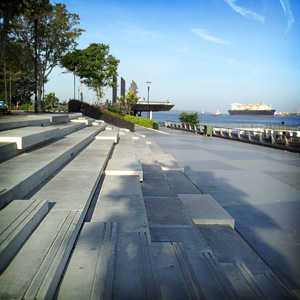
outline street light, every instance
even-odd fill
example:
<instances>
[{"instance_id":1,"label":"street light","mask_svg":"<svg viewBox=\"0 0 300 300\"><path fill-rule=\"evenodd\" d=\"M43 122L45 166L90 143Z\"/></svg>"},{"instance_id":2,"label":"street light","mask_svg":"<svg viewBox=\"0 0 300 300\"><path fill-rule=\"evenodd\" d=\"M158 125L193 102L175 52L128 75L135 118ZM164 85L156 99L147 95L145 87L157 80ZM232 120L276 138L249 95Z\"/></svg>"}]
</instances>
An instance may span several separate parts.
<instances>
[{"instance_id":1,"label":"street light","mask_svg":"<svg viewBox=\"0 0 300 300\"><path fill-rule=\"evenodd\" d=\"M150 119L149 104L149 96L150 86L151 82L147 81L149 82L146 82L148 89L148 102L147 115L148 119Z\"/></svg>"}]
</instances>

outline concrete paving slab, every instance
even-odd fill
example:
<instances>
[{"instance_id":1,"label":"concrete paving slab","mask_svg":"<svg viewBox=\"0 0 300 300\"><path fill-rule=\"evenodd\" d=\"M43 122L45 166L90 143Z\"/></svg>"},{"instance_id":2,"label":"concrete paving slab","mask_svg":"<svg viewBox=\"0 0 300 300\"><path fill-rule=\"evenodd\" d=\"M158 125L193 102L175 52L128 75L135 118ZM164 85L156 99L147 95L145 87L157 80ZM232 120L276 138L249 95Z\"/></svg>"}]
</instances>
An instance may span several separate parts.
<instances>
[{"instance_id":1,"label":"concrete paving slab","mask_svg":"<svg viewBox=\"0 0 300 300\"><path fill-rule=\"evenodd\" d=\"M137 232L141 231L148 232L149 229L146 212L142 195L130 195L122 196L106 195L104 196L100 195L97 201L91 220L91 222L118 222L118 227L120 232Z\"/></svg>"},{"instance_id":2,"label":"concrete paving slab","mask_svg":"<svg viewBox=\"0 0 300 300\"><path fill-rule=\"evenodd\" d=\"M80 300L85 299L89 299L92 294L98 299L112 299L112 288L113 282L115 257L117 234L117 223L94 223L85 223L79 237L60 287L57 293L57 299L76 299Z\"/></svg>"},{"instance_id":3,"label":"concrete paving slab","mask_svg":"<svg viewBox=\"0 0 300 300\"><path fill-rule=\"evenodd\" d=\"M184 173L180 171L166 171L165 174L167 179L169 183L177 194L201 194L200 190L196 187Z\"/></svg>"},{"instance_id":4,"label":"concrete paving slab","mask_svg":"<svg viewBox=\"0 0 300 300\"><path fill-rule=\"evenodd\" d=\"M141 162L143 170L143 175L145 180L156 180L160 179L164 181L166 181L167 178L166 177L165 172L162 171L161 167L156 160L150 159L142 159Z\"/></svg>"},{"instance_id":5,"label":"concrete paving slab","mask_svg":"<svg viewBox=\"0 0 300 300\"><path fill-rule=\"evenodd\" d=\"M166 180L161 179L163 178L159 178L157 179L150 179L144 180L141 186L144 198L145 197L154 196L163 197L173 197L178 196Z\"/></svg>"},{"instance_id":6,"label":"concrete paving slab","mask_svg":"<svg viewBox=\"0 0 300 300\"><path fill-rule=\"evenodd\" d=\"M178 243L171 243L165 242L163 243L152 243L152 247L157 267L161 289L162 297L164 299L171 299L175 300L188 299L203 299L205 298L196 276L191 266L188 258Z\"/></svg>"},{"instance_id":7,"label":"concrete paving slab","mask_svg":"<svg viewBox=\"0 0 300 300\"><path fill-rule=\"evenodd\" d=\"M106 176L100 191L100 196L104 196L108 195L119 196L136 195L139 196L142 194L141 189L140 181L138 176Z\"/></svg>"},{"instance_id":8,"label":"concrete paving slab","mask_svg":"<svg viewBox=\"0 0 300 300\"><path fill-rule=\"evenodd\" d=\"M26 239L30 236L31 232L48 212L48 202L45 200L14 200L10 204L0 211L0 272L2 272L9 262L13 257L19 250Z\"/></svg>"},{"instance_id":9,"label":"concrete paving slab","mask_svg":"<svg viewBox=\"0 0 300 300\"><path fill-rule=\"evenodd\" d=\"M148 233L142 232L126 232L118 235L116 257L113 291L114 299L130 299L134 300L147 299L162 299L158 279L156 266Z\"/></svg>"},{"instance_id":10,"label":"concrete paving slab","mask_svg":"<svg viewBox=\"0 0 300 300\"><path fill-rule=\"evenodd\" d=\"M155 158L161 166L163 171L180 171L184 172L184 167L183 167L175 160L173 156L169 154L164 154L166 155L155 155Z\"/></svg>"},{"instance_id":11,"label":"concrete paving slab","mask_svg":"<svg viewBox=\"0 0 300 300\"><path fill-rule=\"evenodd\" d=\"M300 198L300 191L286 185L286 184L259 171L226 171L220 170L218 171L192 172L186 171L187 175L193 182L203 193L212 195L216 201L224 207L236 205L243 205L247 204L252 205L282 202L289 202L298 201Z\"/></svg>"},{"instance_id":12,"label":"concrete paving slab","mask_svg":"<svg viewBox=\"0 0 300 300\"><path fill-rule=\"evenodd\" d=\"M236 219L236 228L242 235L271 267L275 273L285 280L293 289L299 289L300 283L300 260L299 247L300 239L299 234L300 222L299 217L300 205L299 201L281 203L265 204L254 206L241 206L228 208L228 212Z\"/></svg>"},{"instance_id":13,"label":"concrete paving slab","mask_svg":"<svg viewBox=\"0 0 300 300\"><path fill-rule=\"evenodd\" d=\"M80 212L50 212L29 239L26 242L22 248L8 267L3 273L0 278L0 299L52 299L53 297L73 246L81 225L79 222L80 216Z\"/></svg>"},{"instance_id":14,"label":"concrete paving slab","mask_svg":"<svg viewBox=\"0 0 300 300\"><path fill-rule=\"evenodd\" d=\"M59 128L43 127L38 127L30 126L32 127L27 127L0 132L0 142L15 142L18 149L26 149L51 140L58 136L59 132Z\"/></svg>"},{"instance_id":15,"label":"concrete paving slab","mask_svg":"<svg viewBox=\"0 0 300 300\"><path fill-rule=\"evenodd\" d=\"M211 195L205 194L179 194L178 196L185 206L191 217L196 225L228 225L234 229L234 220L222 207Z\"/></svg>"},{"instance_id":16,"label":"concrete paving slab","mask_svg":"<svg viewBox=\"0 0 300 300\"><path fill-rule=\"evenodd\" d=\"M141 183L143 180L143 170L141 164L139 160L129 160L111 159L110 161L109 159L107 166L105 170L105 175L110 176L139 176Z\"/></svg>"},{"instance_id":17,"label":"concrete paving slab","mask_svg":"<svg viewBox=\"0 0 300 300\"><path fill-rule=\"evenodd\" d=\"M144 195L144 199L148 220L150 227L161 227L166 226L168 227L173 226L177 227L186 226L195 226L187 211L181 201L176 197L145 197Z\"/></svg>"}]
</instances>

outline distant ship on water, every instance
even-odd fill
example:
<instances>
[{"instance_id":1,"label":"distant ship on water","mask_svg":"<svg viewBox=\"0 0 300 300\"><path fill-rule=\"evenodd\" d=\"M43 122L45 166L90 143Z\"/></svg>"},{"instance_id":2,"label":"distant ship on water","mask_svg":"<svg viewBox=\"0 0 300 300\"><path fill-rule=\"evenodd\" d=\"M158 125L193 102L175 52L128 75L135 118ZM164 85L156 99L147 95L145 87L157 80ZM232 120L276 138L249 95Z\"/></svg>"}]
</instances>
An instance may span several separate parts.
<instances>
[{"instance_id":1,"label":"distant ship on water","mask_svg":"<svg viewBox=\"0 0 300 300\"><path fill-rule=\"evenodd\" d=\"M214 116L221 116L221 113L218 109L215 114L212 115Z\"/></svg>"},{"instance_id":2,"label":"distant ship on water","mask_svg":"<svg viewBox=\"0 0 300 300\"><path fill-rule=\"evenodd\" d=\"M258 104L249 104L245 105L237 103L233 103L228 111L228 113L232 116L242 116L269 117L273 117L276 110L271 109L271 106L266 105L262 103Z\"/></svg>"}]
</instances>

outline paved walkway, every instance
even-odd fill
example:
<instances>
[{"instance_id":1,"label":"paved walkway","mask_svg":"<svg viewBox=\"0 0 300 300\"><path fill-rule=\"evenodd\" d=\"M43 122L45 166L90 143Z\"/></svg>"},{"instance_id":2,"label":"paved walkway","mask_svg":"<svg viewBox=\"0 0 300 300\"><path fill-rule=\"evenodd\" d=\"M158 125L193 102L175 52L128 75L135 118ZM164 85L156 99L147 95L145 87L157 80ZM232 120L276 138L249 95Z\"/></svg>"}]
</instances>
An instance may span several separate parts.
<instances>
[{"instance_id":1,"label":"paved walkway","mask_svg":"<svg viewBox=\"0 0 300 300\"><path fill-rule=\"evenodd\" d=\"M234 141L198 135L191 133L162 128L161 133L135 126L136 132L143 134L157 142L166 152L171 154L184 168L186 174L202 193L212 195L226 210L235 220L236 235L234 235L221 226L200 226L200 231L207 240L208 244L217 255L220 262L225 261L230 256L237 259L244 254L242 248L235 247L235 241L243 237L260 256L292 289L300 291L300 169L300 156L297 154ZM222 243L225 238L233 241L231 245Z\"/></svg>"}]
</instances>

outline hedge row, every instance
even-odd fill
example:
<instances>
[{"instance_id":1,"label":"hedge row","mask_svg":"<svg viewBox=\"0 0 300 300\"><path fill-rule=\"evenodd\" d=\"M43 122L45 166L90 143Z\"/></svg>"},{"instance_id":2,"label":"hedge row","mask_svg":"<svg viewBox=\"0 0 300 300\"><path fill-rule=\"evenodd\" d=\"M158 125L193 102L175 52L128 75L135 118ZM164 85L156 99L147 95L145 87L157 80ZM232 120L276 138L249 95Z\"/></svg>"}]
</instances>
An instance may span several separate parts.
<instances>
[{"instance_id":1,"label":"hedge row","mask_svg":"<svg viewBox=\"0 0 300 300\"><path fill-rule=\"evenodd\" d=\"M159 124L156 121L149 119L146 118L133 116L129 115L125 115L124 120L125 118L125 120L138 125L149 128L153 128L153 124Z\"/></svg>"}]
</instances>

